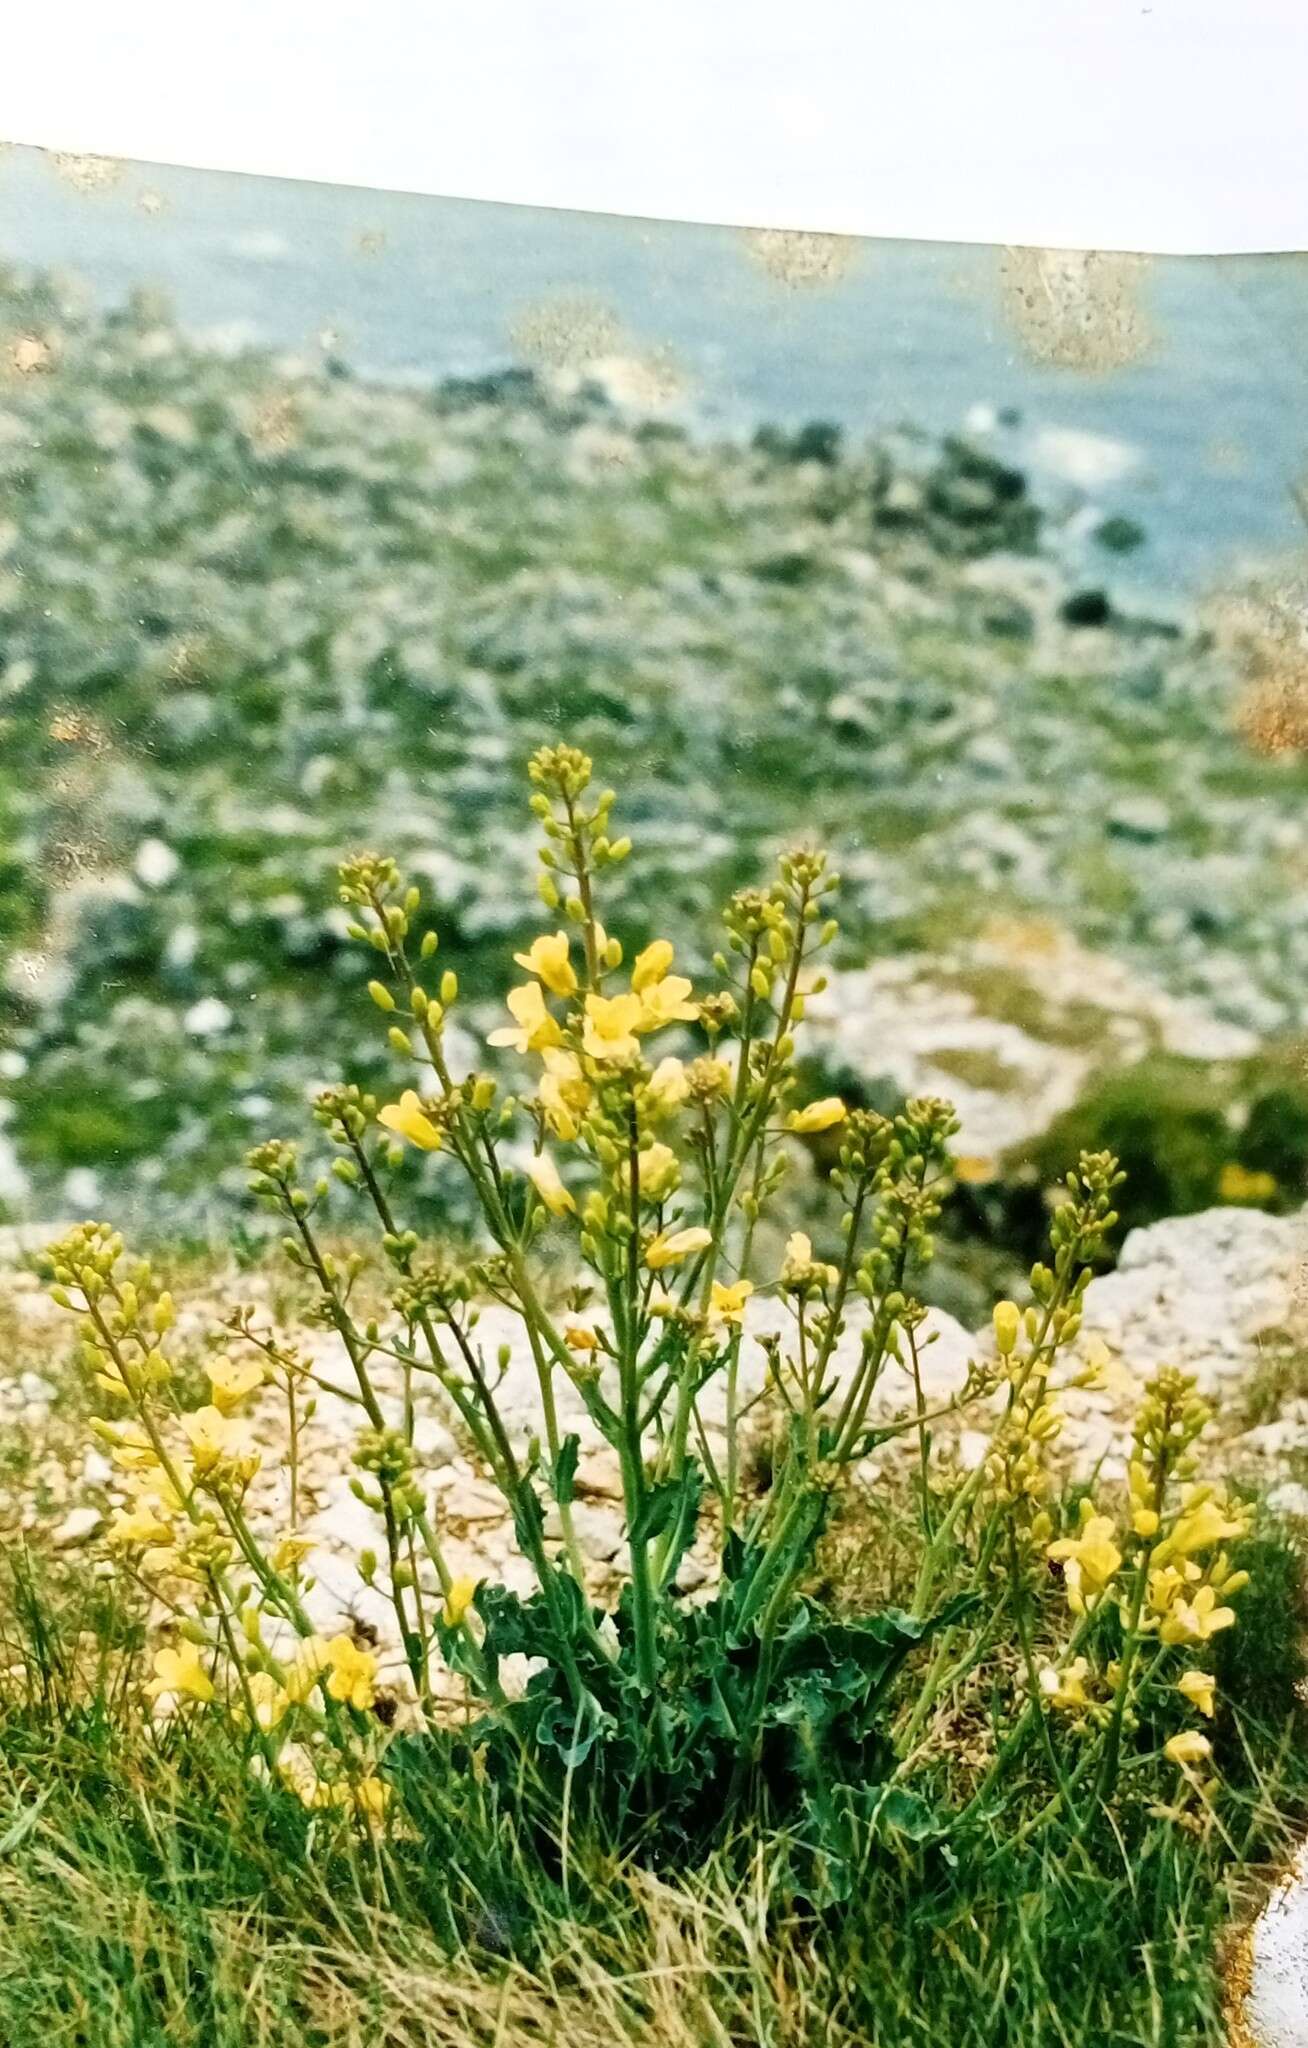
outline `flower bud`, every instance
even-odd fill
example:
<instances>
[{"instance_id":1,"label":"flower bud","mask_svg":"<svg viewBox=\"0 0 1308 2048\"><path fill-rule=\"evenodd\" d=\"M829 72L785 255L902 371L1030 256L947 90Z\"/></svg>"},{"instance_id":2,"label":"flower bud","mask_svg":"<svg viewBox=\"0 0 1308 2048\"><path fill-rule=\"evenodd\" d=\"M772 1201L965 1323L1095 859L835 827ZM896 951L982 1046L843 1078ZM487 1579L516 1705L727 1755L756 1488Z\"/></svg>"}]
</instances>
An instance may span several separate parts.
<instances>
[{"instance_id":1,"label":"flower bud","mask_svg":"<svg viewBox=\"0 0 1308 2048\"><path fill-rule=\"evenodd\" d=\"M1010 1300L1002 1300L994 1307L992 1320L997 1348L1002 1356L1009 1357L1015 1348L1020 1331L1021 1319L1017 1305Z\"/></svg>"}]
</instances>

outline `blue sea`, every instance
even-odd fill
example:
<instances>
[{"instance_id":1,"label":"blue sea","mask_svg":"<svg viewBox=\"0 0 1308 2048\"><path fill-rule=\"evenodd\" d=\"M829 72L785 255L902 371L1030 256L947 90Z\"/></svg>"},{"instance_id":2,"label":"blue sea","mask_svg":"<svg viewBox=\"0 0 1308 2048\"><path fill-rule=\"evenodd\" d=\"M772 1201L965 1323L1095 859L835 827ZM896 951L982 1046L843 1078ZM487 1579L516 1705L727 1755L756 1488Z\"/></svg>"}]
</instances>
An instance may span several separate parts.
<instances>
[{"instance_id":1,"label":"blue sea","mask_svg":"<svg viewBox=\"0 0 1308 2048\"><path fill-rule=\"evenodd\" d=\"M852 438L896 423L1007 436L1047 501L1129 515L1148 535L1124 571L1159 600L1181 602L1263 557L1302 550L1306 533L1294 497L1308 449L1308 260L1297 256L1155 259L1143 267L1137 291L1154 344L1140 360L1106 374L1038 363L1021 342L1005 308L1000 250L925 243L853 243L836 275L803 285L777 280L742 232L131 165L105 190L80 191L43 152L15 149L0 158L0 260L73 272L106 304L145 284L166 291L185 326L224 349L257 343L311 357L328 348L363 375L421 381L502 366L520 358L524 331L580 316L633 354L654 354L677 374L683 416L704 433L746 434L762 422L838 421Z\"/></svg>"}]
</instances>

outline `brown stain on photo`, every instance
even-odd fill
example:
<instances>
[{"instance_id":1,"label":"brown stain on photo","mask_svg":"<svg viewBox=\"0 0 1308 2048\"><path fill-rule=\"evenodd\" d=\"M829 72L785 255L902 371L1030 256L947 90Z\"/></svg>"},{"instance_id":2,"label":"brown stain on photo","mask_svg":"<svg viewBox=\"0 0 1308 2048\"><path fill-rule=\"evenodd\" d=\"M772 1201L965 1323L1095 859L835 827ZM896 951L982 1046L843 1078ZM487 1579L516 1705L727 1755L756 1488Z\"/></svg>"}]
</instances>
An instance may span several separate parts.
<instances>
[{"instance_id":1,"label":"brown stain on photo","mask_svg":"<svg viewBox=\"0 0 1308 2048\"><path fill-rule=\"evenodd\" d=\"M836 285L848 274L860 245L853 237L815 231L764 228L743 230L744 246L751 260L773 280L790 290L809 290Z\"/></svg>"},{"instance_id":2,"label":"brown stain on photo","mask_svg":"<svg viewBox=\"0 0 1308 2048\"><path fill-rule=\"evenodd\" d=\"M1005 315L1023 349L1037 363L1093 374L1108 373L1139 361L1151 351L1155 337L1140 298L1140 287L1150 259L1137 255L1091 251L1009 248L999 252L1000 294Z\"/></svg>"},{"instance_id":3,"label":"brown stain on photo","mask_svg":"<svg viewBox=\"0 0 1308 2048\"><path fill-rule=\"evenodd\" d=\"M649 344L630 332L616 311L600 298L585 293L564 291L524 305L510 326L510 340L518 358L565 384L593 375L617 402L642 411L659 411L686 395L687 376L667 345Z\"/></svg>"},{"instance_id":4,"label":"brown stain on photo","mask_svg":"<svg viewBox=\"0 0 1308 2048\"><path fill-rule=\"evenodd\" d=\"M3 346L2 364L6 374L23 377L50 372L56 367L59 353L57 339L50 334L20 333L8 339Z\"/></svg>"},{"instance_id":5,"label":"brown stain on photo","mask_svg":"<svg viewBox=\"0 0 1308 2048\"><path fill-rule=\"evenodd\" d=\"M624 344L624 328L618 315L598 297L563 292L524 308L512 325L511 338L517 350L527 360L540 367L557 370L582 368L587 364L621 352Z\"/></svg>"},{"instance_id":6,"label":"brown stain on photo","mask_svg":"<svg viewBox=\"0 0 1308 2048\"><path fill-rule=\"evenodd\" d=\"M48 737L57 744L82 747L94 755L102 755L110 750L112 742L108 733L98 721L79 708L55 711L47 731Z\"/></svg>"},{"instance_id":7,"label":"brown stain on photo","mask_svg":"<svg viewBox=\"0 0 1308 2048\"><path fill-rule=\"evenodd\" d=\"M283 454L296 445L302 437L303 426L300 408L293 394L273 391L258 402L251 416L246 432L251 447L261 455Z\"/></svg>"},{"instance_id":8,"label":"brown stain on photo","mask_svg":"<svg viewBox=\"0 0 1308 2048\"><path fill-rule=\"evenodd\" d=\"M1235 711L1236 727L1247 744L1264 756L1308 753L1308 579L1296 574L1219 602L1213 613L1214 629L1237 669L1242 685Z\"/></svg>"},{"instance_id":9,"label":"brown stain on photo","mask_svg":"<svg viewBox=\"0 0 1308 2048\"><path fill-rule=\"evenodd\" d=\"M109 191L122 181L126 168L123 162L115 158L82 153L53 151L45 153L56 175L83 195L92 196Z\"/></svg>"}]
</instances>

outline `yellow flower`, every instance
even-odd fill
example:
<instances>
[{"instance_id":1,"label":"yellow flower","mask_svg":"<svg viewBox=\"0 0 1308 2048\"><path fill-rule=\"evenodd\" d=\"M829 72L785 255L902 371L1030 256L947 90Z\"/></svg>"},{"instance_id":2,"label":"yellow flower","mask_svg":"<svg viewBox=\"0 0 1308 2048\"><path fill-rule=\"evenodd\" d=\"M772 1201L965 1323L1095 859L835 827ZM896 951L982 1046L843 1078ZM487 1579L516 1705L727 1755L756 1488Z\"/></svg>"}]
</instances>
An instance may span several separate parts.
<instances>
[{"instance_id":1,"label":"yellow flower","mask_svg":"<svg viewBox=\"0 0 1308 2048\"><path fill-rule=\"evenodd\" d=\"M261 1458L250 1439L247 1425L224 1414L215 1404L181 1415L180 1425L191 1446L193 1470L197 1480L207 1479L240 1485L248 1482L259 1469Z\"/></svg>"},{"instance_id":2,"label":"yellow flower","mask_svg":"<svg viewBox=\"0 0 1308 2048\"><path fill-rule=\"evenodd\" d=\"M515 963L536 976L553 995L565 998L576 992L578 982L569 957L569 937L561 930L552 935L542 935L535 940L528 952L514 954Z\"/></svg>"},{"instance_id":3,"label":"yellow flower","mask_svg":"<svg viewBox=\"0 0 1308 2048\"><path fill-rule=\"evenodd\" d=\"M1051 1706L1059 1711L1070 1712L1085 1711L1092 1704L1085 1690L1085 1681L1089 1673L1089 1662L1083 1657L1078 1657L1062 1672L1047 1666L1040 1671L1039 1678L1041 1693Z\"/></svg>"},{"instance_id":4,"label":"yellow flower","mask_svg":"<svg viewBox=\"0 0 1308 2048\"><path fill-rule=\"evenodd\" d=\"M389 1788L374 1775L370 1774L359 1781L353 1789L353 1801L356 1813L371 1826L376 1826L384 1819L390 1797Z\"/></svg>"},{"instance_id":5,"label":"yellow flower","mask_svg":"<svg viewBox=\"0 0 1308 2048\"><path fill-rule=\"evenodd\" d=\"M1192 1766L1206 1761L1211 1756L1211 1745L1208 1738L1198 1730L1185 1730L1171 1737L1164 1746L1164 1753L1169 1760L1181 1767Z\"/></svg>"},{"instance_id":6,"label":"yellow flower","mask_svg":"<svg viewBox=\"0 0 1308 2048\"><path fill-rule=\"evenodd\" d=\"M713 1242L712 1233L704 1226L694 1226L670 1234L660 1233L652 1239L645 1252L645 1264L651 1271L659 1271L679 1263L692 1254L708 1248Z\"/></svg>"},{"instance_id":7,"label":"yellow flower","mask_svg":"<svg viewBox=\"0 0 1308 2048\"><path fill-rule=\"evenodd\" d=\"M155 1676L145 1688L154 1699L165 1693L188 1696L202 1702L212 1701L216 1696L212 1681L202 1663L197 1647L184 1639L176 1648L166 1647L156 1652L153 1661Z\"/></svg>"},{"instance_id":8,"label":"yellow flower","mask_svg":"<svg viewBox=\"0 0 1308 2048\"><path fill-rule=\"evenodd\" d=\"M1242 1510L1228 1512L1224 1500L1209 1493L1202 1493L1191 1506L1186 1506L1166 1538L1157 1547L1155 1555L1160 1565L1175 1557L1186 1558L1224 1542L1242 1537L1248 1529L1248 1517Z\"/></svg>"},{"instance_id":9,"label":"yellow flower","mask_svg":"<svg viewBox=\"0 0 1308 2048\"><path fill-rule=\"evenodd\" d=\"M278 1541L272 1552L272 1562L275 1570L281 1573L291 1572L310 1554L314 1546L311 1540L302 1536L288 1535Z\"/></svg>"},{"instance_id":10,"label":"yellow flower","mask_svg":"<svg viewBox=\"0 0 1308 2048\"><path fill-rule=\"evenodd\" d=\"M645 1200L655 1203L662 1202L680 1183L680 1164L673 1150L663 1143L655 1142L641 1149L637 1156L637 1173L639 1192Z\"/></svg>"},{"instance_id":11,"label":"yellow flower","mask_svg":"<svg viewBox=\"0 0 1308 2048\"><path fill-rule=\"evenodd\" d=\"M288 1699L295 1704L303 1703L310 1697L323 1671L327 1669L330 1661L329 1645L324 1638L314 1635L300 1641L283 1680Z\"/></svg>"},{"instance_id":12,"label":"yellow flower","mask_svg":"<svg viewBox=\"0 0 1308 2048\"><path fill-rule=\"evenodd\" d=\"M564 1342L570 1350L587 1353L597 1350L599 1343L598 1338L593 1330L576 1324L567 1324L563 1330Z\"/></svg>"},{"instance_id":13,"label":"yellow flower","mask_svg":"<svg viewBox=\"0 0 1308 2048\"><path fill-rule=\"evenodd\" d=\"M789 1128L797 1133L808 1134L820 1132L833 1127L843 1121L846 1115L846 1106L839 1098L834 1096L814 1101L801 1109L792 1111L788 1119Z\"/></svg>"},{"instance_id":14,"label":"yellow flower","mask_svg":"<svg viewBox=\"0 0 1308 2048\"><path fill-rule=\"evenodd\" d=\"M1021 1314L1016 1304L1010 1300L1002 1300L993 1307L992 1318L996 1344L1001 1356L1007 1357L1011 1355L1017 1343L1021 1326Z\"/></svg>"},{"instance_id":15,"label":"yellow flower","mask_svg":"<svg viewBox=\"0 0 1308 2048\"><path fill-rule=\"evenodd\" d=\"M631 989L637 993L642 993L661 981L665 977L674 957L674 949L671 943L665 940L656 940L644 949L637 957L633 965L631 975Z\"/></svg>"},{"instance_id":16,"label":"yellow flower","mask_svg":"<svg viewBox=\"0 0 1308 2048\"><path fill-rule=\"evenodd\" d=\"M646 1090L650 1108L657 1113L667 1113L679 1106L685 1100L690 1088L683 1063L672 1055L661 1060L652 1074Z\"/></svg>"},{"instance_id":17,"label":"yellow flower","mask_svg":"<svg viewBox=\"0 0 1308 2048\"><path fill-rule=\"evenodd\" d=\"M743 1321L745 1303L754 1290L753 1283L746 1279L729 1284L715 1281L712 1285L709 1318L712 1326L732 1325L739 1327Z\"/></svg>"},{"instance_id":18,"label":"yellow flower","mask_svg":"<svg viewBox=\"0 0 1308 2048\"><path fill-rule=\"evenodd\" d=\"M256 1671L248 1675L247 1683L258 1726L267 1731L275 1727L287 1711L291 1703L287 1691L268 1672Z\"/></svg>"},{"instance_id":19,"label":"yellow flower","mask_svg":"<svg viewBox=\"0 0 1308 2048\"><path fill-rule=\"evenodd\" d=\"M223 1414L231 1414L264 1380L264 1370L261 1363L253 1361L240 1366L227 1355L207 1360L204 1368L210 1381L213 1403Z\"/></svg>"},{"instance_id":20,"label":"yellow flower","mask_svg":"<svg viewBox=\"0 0 1308 2048\"><path fill-rule=\"evenodd\" d=\"M609 999L590 993L586 998L583 1046L586 1053L593 1058L626 1061L638 1056L639 1048L635 1033L642 1017L642 997L627 993Z\"/></svg>"},{"instance_id":21,"label":"yellow flower","mask_svg":"<svg viewBox=\"0 0 1308 2048\"><path fill-rule=\"evenodd\" d=\"M130 1510L118 1509L107 1535L107 1542L113 1547L132 1548L165 1543L170 1539L172 1532L170 1524L159 1516L153 1503L144 1497Z\"/></svg>"},{"instance_id":22,"label":"yellow flower","mask_svg":"<svg viewBox=\"0 0 1308 2048\"><path fill-rule=\"evenodd\" d=\"M1251 1582L1248 1570L1232 1570L1227 1555L1223 1552L1210 1565L1206 1574L1207 1579L1214 1589L1228 1599L1245 1588Z\"/></svg>"},{"instance_id":23,"label":"yellow flower","mask_svg":"<svg viewBox=\"0 0 1308 2048\"><path fill-rule=\"evenodd\" d=\"M441 1130L424 1112L420 1098L414 1090L405 1090L398 1103L385 1105L378 1114L378 1123L423 1150L432 1151L440 1149L442 1142Z\"/></svg>"},{"instance_id":24,"label":"yellow flower","mask_svg":"<svg viewBox=\"0 0 1308 2048\"><path fill-rule=\"evenodd\" d=\"M1086 1511L1090 1503L1082 1503L1083 1524L1080 1536L1061 1539L1048 1546L1047 1555L1052 1559L1063 1561L1068 1602L1074 1613L1084 1613L1091 1610L1111 1582L1122 1562L1122 1555L1114 1540L1115 1526L1109 1517Z\"/></svg>"},{"instance_id":25,"label":"yellow flower","mask_svg":"<svg viewBox=\"0 0 1308 2048\"><path fill-rule=\"evenodd\" d=\"M645 985L639 996L638 1023L633 1027L640 1032L651 1032L677 1021L693 1021L699 1017L699 1007L691 999L691 982L683 976L668 976Z\"/></svg>"},{"instance_id":26,"label":"yellow flower","mask_svg":"<svg viewBox=\"0 0 1308 2048\"><path fill-rule=\"evenodd\" d=\"M350 1635L339 1635L326 1644L330 1673L327 1679L327 1691L333 1699L350 1705L359 1711L367 1711L374 1704L376 1659L372 1652L358 1647Z\"/></svg>"},{"instance_id":27,"label":"yellow flower","mask_svg":"<svg viewBox=\"0 0 1308 2048\"><path fill-rule=\"evenodd\" d=\"M130 1473L157 1472L159 1465L158 1455L147 1432L137 1424L126 1422L116 1424L99 1421L94 1425L97 1436L110 1445L114 1463Z\"/></svg>"},{"instance_id":28,"label":"yellow flower","mask_svg":"<svg viewBox=\"0 0 1308 2048\"><path fill-rule=\"evenodd\" d=\"M470 1577L462 1577L453 1581L445 1600L442 1618L446 1626L452 1628L460 1625L471 1607L477 1588L477 1581Z\"/></svg>"},{"instance_id":29,"label":"yellow flower","mask_svg":"<svg viewBox=\"0 0 1308 2048\"><path fill-rule=\"evenodd\" d=\"M829 1264L814 1260L811 1240L804 1232L795 1231L787 1239L781 1278L783 1284L792 1286L835 1285L839 1279L839 1269Z\"/></svg>"},{"instance_id":30,"label":"yellow flower","mask_svg":"<svg viewBox=\"0 0 1308 2048\"><path fill-rule=\"evenodd\" d=\"M508 1008L516 1021L515 1025L502 1027L490 1033L488 1041L492 1046L509 1046L521 1054L531 1051L539 1052L562 1043L563 1034L558 1022L548 1011L539 983L533 981L509 991L506 999Z\"/></svg>"},{"instance_id":31,"label":"yellow flower","mask_svg":"<svg viewBox=\"0 0 1308 2048\"><path fill-rule=\"evenodd\" d=\"M1206 1718L1212 1718L1215 1710L1215 1681L1211 1674L1198 1669L1190 1669L1185 1672L1177 1682L1176 1689Z\"/></svg>"},{"instance_id":32,"label":"yellow flower","mask_svg":"<svg viewBox=\"0 0 1308 2048\"><path fill-rule=\"evenodd\" d=\"M1236 1615L1231 1607L1218 1605L1216 1593L1211 1585L1205 1584L1199 1587L1192 1602L1177 1598L1172 1601L1159 1627L1159 1639L1166 1644L1181 1644L1207 1641L1215 1634L1236 1623Z\"/></svg>"},{"instance_id":33,"label":"yellow flower","mask_svg":"<svg viewBox=\"0 0 1308 2048\"><path fill-rule=\"evenodd\" d=\"M575 1212L576 1204L573 1196L563 1183L553 1158L543 1151L531 1160L526 1171L539 1197L550 1214L555 1217Z\"/></svg>"},{"instance_id":34,"label":"yellow flower","mask_svg":"<svg viewBox=\"0 0 1308 2048\"><path fill-rule=\"evenodd\" d=\"M554 1135L566 1142L576 1139L579 1129L578 1118L589 1106L591 1091L575 1053L556 1047L548 1047L541 1053L545 1070L538 1091L547 1122Z\"/></svg>"},{"instance_id":35,"label":"yellow flower","mask_svg":"<svg viewBox=\"0 0 1308 2048\"><path fill-rule=\"evenodd\" d=\"M1247 1169L1235 1161L1223 1165L1218 1182L1218 1193L1221 1201L1234 1203L1263 1201L1272 1199L1278 1192L1278 1182L1273 1173Z\"/></svg>"},{"instance_id":36,"label":"yellow flower","mask_svg":"<svg viewBox=\"0 0 1308 2048\"><path fill-rule=\"evenodd\" d=\"M1175 1567L1170 1565L1162 1568L1156 1567L1150 1570L1147 1583L1147 1599L1149 1607L1154 1614L1160 1616L1168 1613L1178 1597L1185 1591L1186 1577ZM1198 1575L1198 1567L1189 1567L1193 1572Z\"/></svg>"}]
</instances>

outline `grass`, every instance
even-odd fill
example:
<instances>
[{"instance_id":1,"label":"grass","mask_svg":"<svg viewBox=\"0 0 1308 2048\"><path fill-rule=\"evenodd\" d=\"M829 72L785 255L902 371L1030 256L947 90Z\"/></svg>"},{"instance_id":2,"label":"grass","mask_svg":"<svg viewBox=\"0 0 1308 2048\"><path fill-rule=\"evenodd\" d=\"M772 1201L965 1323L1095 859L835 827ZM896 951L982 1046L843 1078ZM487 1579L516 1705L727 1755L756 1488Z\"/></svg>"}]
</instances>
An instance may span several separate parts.
<instances>
[{"instance_id":1,"label":"grass","mask_svg":"<svg viewBox=\"0 0 1308 2048\"><path fill-rule=\"evenodd\" d=\"M1221 1956L1224 1937L1286 1854L1308 1800L1299 1650L1303 1556L1271 1520L1258 1532L1255 1583L1224 1661L1223 1788L1211 1828L1196 1834L1156 1811L1143 1788L1082 1829L1038 1820L1049 1791L1036 1753L999 1807L943 1835L864 1828L845 1895L823 1901L803 1832L741 1831L697 1869L652 1871L575 1832L563 1836L522 1785L508 1799L468 1765L424 1777L428 1795L396 1797L383 1832L366 1837L261 1781L221 1724L149 1728L132 1707L141 1618L83 1564L17 1556L0 1629L0 2039L7 2048L498 2048L567 2041L569 2048L819 2048L928 2048L1198 2048L1224 2041ZM968 1729L946 1729L939 1787L956 1812L967 1773ZM858 1571L841 1569L848 1598L862 1598ZM846 1522L841 1549L848 1564L858 1537ZM864 1532L886 1559L885 1530Z\"/></svg>"},{"instance_id":2,"label":"grass","mask_svg":"<svg viewBox=\"0 0 1308 2048\"><path fill-rule=\"evenodd\" d=\"M421 1844L306 1840L302 1816L249 1782L230 1757L137 1754L94 1725L68 1731L39 1759L41 1793L24 1783L7 1730L0 1897L7 1933L0 1965L0 2025L9 2048L128 2048L291 2044L499 2044L567 2039L576 2044L820 2043L1109 2044L1217 2043L1222 2037L1217 1943L1231 1910L1217 1852L1156 1821L1138 1842L1010 1844L999 1830L979 1835L952 1869L936 1852L878 1853L850 1905L822 1917L793 1899L787 1842L737 1841L698 1874L669 1879L610 1863L594 1845L577 1845L569 1896L508 1837L454 1844L443 1910L433 1910ZM1267 1854L1281 1845L1256 1795L1227 1818Z\"/></svg>"}]
</instances>

